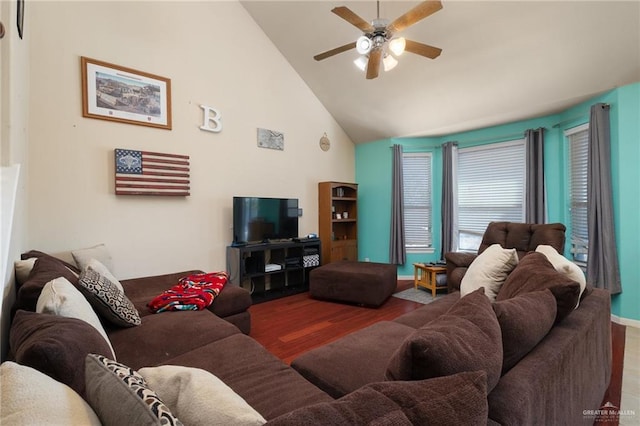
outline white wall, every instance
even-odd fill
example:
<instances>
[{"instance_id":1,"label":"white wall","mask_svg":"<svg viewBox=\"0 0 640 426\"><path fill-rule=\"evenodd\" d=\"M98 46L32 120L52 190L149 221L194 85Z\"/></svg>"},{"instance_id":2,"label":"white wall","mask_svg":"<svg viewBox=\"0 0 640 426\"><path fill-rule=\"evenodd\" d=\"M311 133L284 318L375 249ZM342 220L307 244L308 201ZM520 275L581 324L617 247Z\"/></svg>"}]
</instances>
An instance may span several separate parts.
<instances>
[{"instance_id":1,"label":"white wall","mask_svg":"<svg viewBox=\"0 0 640 426\"><path fill-rule=\"evenodd\" d=\"M8 321L10 309L15 294L12 261L18 258L27 238L26 197L27 150L28 140L27 124L28 120L28 54L29 38L27 32L22 40L18 37L15 18L17 12L16 2L0 1L0 19L4 24L6 33L0 44L0 177L2 181L0 187L0 220L1 224L0 253L0 274L2 286L0 297L0 356L3 360L7 351Z\"/></svg>"},{"instance_id":2,"label":"white wall","mask_svg":"<svg viewBox=\"0 0 640 426\"><path fill-rule=\"evenodd\" d=\"M317 182L324 180L354 180L354 145L238 2L153 2L29 2L28 30L31 34L29 119L28 248L52 252L84 247L104 242L113 254L116 276L124 278L189 269L225 270L225 248L231 241L231 204L233 195L286 197L299 198L304 214L300 221L300 235L317 231ZM81 117L81 55L171 78L172 88L173 131ZM114 196L113 148L141 149L191 156L191 196L184 198ZM281 131L285 136L285 151L257 148L256 135L258 127ZM223 117L223 131L217 134L201 131L201 103L218 109ZM332 141L332 150L323 153L317 143L325 131Z\"/></svg>"}]
</instances>

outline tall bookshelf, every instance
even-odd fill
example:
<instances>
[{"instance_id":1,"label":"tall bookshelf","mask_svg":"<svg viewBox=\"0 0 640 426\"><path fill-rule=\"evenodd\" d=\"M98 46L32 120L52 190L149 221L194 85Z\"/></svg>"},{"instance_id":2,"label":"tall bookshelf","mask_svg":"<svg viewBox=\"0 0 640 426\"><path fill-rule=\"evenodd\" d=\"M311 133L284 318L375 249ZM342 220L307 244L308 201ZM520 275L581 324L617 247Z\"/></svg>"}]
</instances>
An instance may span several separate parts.
<instances>
[{"instance_id":1,"label":"tall bookshelf","mask_svg":"<svg viewBox=\"0 0 640 426\"><path fill-rule=\"evenodd\" d=\"M319 236L321 241L322 253L321 259L323 264L339 260L351 260L356 261L358 257L357 238L357 222L358 218L357 205L357 197L358 185L354 183L334 182L319 182Z\"/></svg>"}]
</instances>

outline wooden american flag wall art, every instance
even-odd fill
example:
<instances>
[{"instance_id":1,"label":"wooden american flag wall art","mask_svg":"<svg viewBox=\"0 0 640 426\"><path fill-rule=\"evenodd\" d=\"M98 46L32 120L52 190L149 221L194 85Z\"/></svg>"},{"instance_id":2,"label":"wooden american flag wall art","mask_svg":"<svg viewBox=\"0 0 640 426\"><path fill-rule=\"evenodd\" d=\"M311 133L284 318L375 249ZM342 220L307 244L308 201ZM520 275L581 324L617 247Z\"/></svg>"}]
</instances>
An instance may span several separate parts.
<instances>
[{"instance_id":1,"label":"wooden american flag wall art","mask_svg":"<svg viewBox=\"0 0 640 426\"><path fill-rule=\"evenodd\" d=\"M190 165L189 156L185 155L170 154L153 152L123 149L115 149L115 195L144 195L167 196L190 196Z\"/></svg>"}]
</instances>

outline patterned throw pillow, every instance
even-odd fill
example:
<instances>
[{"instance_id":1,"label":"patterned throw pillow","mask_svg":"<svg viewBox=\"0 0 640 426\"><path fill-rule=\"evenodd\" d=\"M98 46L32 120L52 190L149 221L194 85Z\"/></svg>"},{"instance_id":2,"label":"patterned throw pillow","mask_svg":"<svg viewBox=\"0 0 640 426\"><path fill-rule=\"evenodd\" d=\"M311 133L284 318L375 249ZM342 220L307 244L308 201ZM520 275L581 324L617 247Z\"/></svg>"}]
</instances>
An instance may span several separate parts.
<instances>
[{"instance_id":1,"label":"patterned throw pillow","mask_svg":"<svg viewBox=\"0 0 640 426\"><path fill-rule=\"evenodd\" d=\"M137 326L141 324L140 315L133 304L122 291L119 290L109 279L95 271L89 266L84 270L80 276L79 282L82 292L97 312L113 324L125 327Z\"/></svg>"},{"instance_id":2,"label":"patterned throw pillow","mask_svg":"<svg viewBox=\"0 0 640 426\"><path fill-rule=\"evenodd\" d=\"M88 354L85 361L86 399L97 414L103 424L107 426L128 424L140 426L151 425L181 426L182 422L175 417L164 403L148 385L142 376L134 370L122 364L109 359L103 356Z\"/></svg>"}]
</instances>

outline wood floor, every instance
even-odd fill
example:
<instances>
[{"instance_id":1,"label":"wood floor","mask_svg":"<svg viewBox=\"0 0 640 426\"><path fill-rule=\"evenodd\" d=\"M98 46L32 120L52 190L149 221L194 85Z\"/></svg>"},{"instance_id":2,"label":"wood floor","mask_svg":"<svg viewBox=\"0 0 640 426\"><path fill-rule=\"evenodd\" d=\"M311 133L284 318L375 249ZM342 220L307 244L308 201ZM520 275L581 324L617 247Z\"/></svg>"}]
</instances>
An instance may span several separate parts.
<instances>
[{"instance_id":1,"label":"wood floor","mask_svg":"<svg viewBox=\"0 0 640 426\"><path fill-rule=\"evenodd\" d=\"M414 302L392 297L380 308L375 309L339 303L315 300L309 297L308 293L299 294L255 305L250 308L252 319L251 336L259 342L268 350L287 364L303 353L382 320L391 320L403 314L414 310L424 305ZM625 343L625 327L612 322L613 366L611 383L603 401L620 407ZM414 282L407 280L400 280L396 291L401 291L412 286ZM597 422L597 424L611 426L619 424L615 421Z\"/></svg>"}]
</instances>

